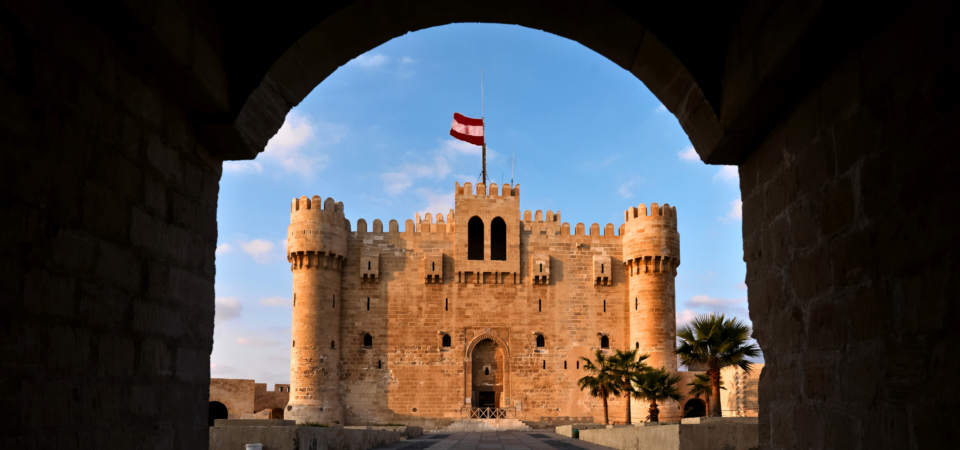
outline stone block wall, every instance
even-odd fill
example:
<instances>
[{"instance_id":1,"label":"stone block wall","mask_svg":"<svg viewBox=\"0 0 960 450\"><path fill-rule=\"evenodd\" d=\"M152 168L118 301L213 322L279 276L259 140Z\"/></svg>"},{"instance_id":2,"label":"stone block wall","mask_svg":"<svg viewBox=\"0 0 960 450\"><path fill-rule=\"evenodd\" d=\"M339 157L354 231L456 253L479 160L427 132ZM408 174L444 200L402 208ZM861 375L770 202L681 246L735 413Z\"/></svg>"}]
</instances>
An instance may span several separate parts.
<instances>
[{"instance_id":1,"label":"stone block wall","mask_svg":"<svg viewBox=\"0 0 960 450\"><path fill-rule=\"evenodd\" d=\"M238 419L242 418L244 414L252 414L263 409L257 407L255 399L258 386L263 386L265 391L265 384L258 384L253 380L212 378L210 381L210 402L218 401L227 407L228 419Z\"/></svg>"}]
</instances>

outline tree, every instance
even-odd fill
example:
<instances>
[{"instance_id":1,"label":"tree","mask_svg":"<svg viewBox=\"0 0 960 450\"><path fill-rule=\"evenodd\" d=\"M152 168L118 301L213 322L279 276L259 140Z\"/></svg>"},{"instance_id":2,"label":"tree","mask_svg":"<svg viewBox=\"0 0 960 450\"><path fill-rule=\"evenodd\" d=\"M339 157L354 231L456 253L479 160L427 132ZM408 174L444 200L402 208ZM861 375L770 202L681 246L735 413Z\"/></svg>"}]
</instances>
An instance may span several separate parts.
<instances>
[{"instance_id":1,"label":"tree","mask_svg":"<svg viewBox=\"0 0 960 450\"><path fill-rule=\"evenodd\" d=\"M710 409L710 399L712 392L712 382L707 373L697 374L693 382L686 384L691 387L688 393L691 396L698 399L703 396L706 402L708 412ZM720 389L726 390L721 379L720 384Z\"/></svg>"},{"instance_id":2,"label":"tree","mask_svg":"<svg viewBox=\"0 0 960 450\"><path fill-rule=\"evenodd\" d=\"M667 370L664 366L659 369L652 369L643 374L638 375L631 379L631 384L633 388L633 396L639 400L646 400L650 401L649 414L647 418L650 422L659 422L659 412L658 402L663 402L667 400L679 401L682 396L676 384L680 381L680 377Z\"/></svg>"},{"instance_id":3,"label":"tree","mask_svg":"<svg viewBox=\"0 0 960 450\"><path fill-rule=\"evenodd\" d=\"M732 366L740 367L745 373L750 373L753 364L747 358L760 356L760 350L756 345L747 343L750 338L751 328L738 318L725 319L724 315L708 314L710 315L699 315L689 324L678 328L677 335L679 343L676 353L684 365L702 365L707 367L707 374L711 381L710 416L721 417L720 392L720 372L722 368Z\"/></svg>"},{"instance_id":4,"label":"tree","mask_svg":"<svg viewBox=\"0 0 960 450\"><path fill-rule=\"evenodd\" d=\"M632 388L630 380L636 376L644 373L651 368L644 362L649 358L649 354L643 354L638 356L639 350L635 349L625 351L617 350L615 355L608 358L612 365L614 374L622 383L622 390L626 398L626 424L632 424L632 416L630 400L631 396Z\"/></svg>"},{"instance_id":5,"label":"tree","mask_svg":"<svg viewBox=\"0 0 960 450\"><path fill-rule=\"evenodd\" d=\"M591 374L583 377L578 380L578 385L581 390L588 389L591 396L601 398L603 402L605 424L609 424L608 403L608 397L611 395L617 396L621 394L623 385L621 380L618 379L614 369L612 359L604 355L602 351L597 350L595 356L596 360L593 361L585 357L580 357L584 362L584 370Z\"/></svg>"}]
</instances>

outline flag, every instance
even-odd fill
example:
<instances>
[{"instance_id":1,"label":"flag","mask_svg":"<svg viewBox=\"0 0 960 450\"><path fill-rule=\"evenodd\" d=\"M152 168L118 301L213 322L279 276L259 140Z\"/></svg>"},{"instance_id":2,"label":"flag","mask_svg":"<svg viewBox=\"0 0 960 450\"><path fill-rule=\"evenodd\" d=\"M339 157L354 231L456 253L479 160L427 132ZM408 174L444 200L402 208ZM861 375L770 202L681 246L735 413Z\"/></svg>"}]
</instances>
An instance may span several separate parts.
<instances>
[{"instance_id":1,"label":"flag","mask_svg":"<svg viewBox=\"0 0 960 450\"><path fill-rule=\"evenodd\" d=\"M451 128L450 135L460 140L476 145L484 145L484 130L483 119L469 118L455 112Z\"/></svg>"}]
</instances>

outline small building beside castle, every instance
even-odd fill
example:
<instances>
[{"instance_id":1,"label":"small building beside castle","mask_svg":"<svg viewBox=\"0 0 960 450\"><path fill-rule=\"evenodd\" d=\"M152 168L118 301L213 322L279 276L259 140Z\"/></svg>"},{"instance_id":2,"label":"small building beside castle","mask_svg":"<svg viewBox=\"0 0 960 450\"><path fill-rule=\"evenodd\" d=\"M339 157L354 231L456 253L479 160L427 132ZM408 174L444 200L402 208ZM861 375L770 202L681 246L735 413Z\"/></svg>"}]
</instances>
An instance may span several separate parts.
<instances>
[{"instance_id":1,"label":"small building beside castle","mask_svg":"<svg viewBox=\"0 0 960 450\"><path fill-rule=\"evenodd\" d=\"M344 216L344 205L331 199L301 197L292 201L286 249L293 276L290 398L283 417L303 422L348 424L401 423L435 429L480 411L533 421L603 421L603 403L577 387L577 380L585 375L580 357L592 358L597 349L612 355L617 349L640 349L650 365L677 371L674 279L681 261L676 207L654 203L626 209L620 229L611 224L572 225L562 221L560 212L520 210L520 186L455 184L455 209L400 223L358 220L355 229ZM688 399L661 407L661 420L679 420ZM622 398L609 399L610 420L624 421L626 404ZM633 422L642 421L648 406L632 400ZM683 392L693 372L681 372Z\"/></svg>"}]
</instances>

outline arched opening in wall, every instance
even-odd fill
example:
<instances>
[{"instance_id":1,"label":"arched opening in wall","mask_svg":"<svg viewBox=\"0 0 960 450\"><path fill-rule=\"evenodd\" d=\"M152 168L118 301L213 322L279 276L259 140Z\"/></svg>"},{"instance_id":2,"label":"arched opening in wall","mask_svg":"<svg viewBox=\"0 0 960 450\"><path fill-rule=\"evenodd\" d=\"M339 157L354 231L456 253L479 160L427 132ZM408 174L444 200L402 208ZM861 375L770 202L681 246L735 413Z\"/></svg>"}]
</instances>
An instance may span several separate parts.
<instances>
[{"instance_id":1,"label":"arched opening in wall","mask_svg":"<svg viewBox=\"0 0 960 450\"><path fill-rule=\"evenodd\" d=\"M397 233L392 235L401 237L404 242L412 242L411 236L425 236L429 233L433 233L445 228L438 226L438 220L432 220L427 228L421 228L421 223L414 223L415 228L409 227L405 222L404 217L411 218L416 211L424 211L422 208L429 204L431 208L430 212L436 213L437 209L441 209L446 217L446 208L457 206L458 203L443 204L440 208L433 208L434 203L416 203L422 199L417 196L424 190L430 190L434 194L442 194L446 195L450 193L454 181L459 181L461 184L466 181L473 183L473 187L477 189L476 180L460 176L451 176L444 177L437 175L440 180L436 186L425 184L422 178L416 178L420 175L412 175L404 173L399 169L395 170L389 167L404 167L405 160L385 159L389 152L379 153L367 150L370 146L359 145L370 143L365 141L355 141L358 143L349 145L326 143L323 150L306 150L306 145L296 156L300 157L299 161L308 163L311 157L322 158L329 154L343 155L346 157L331 159L328 165L322 172L322 176L335 178L334 182L339 181L348 174L352 176L356 174L358 169L343 162L347 159L358 161L371 161L382 159L383 169L374 169L383 173L368 174L376 176L370 176L372 189L355 193L345 193L345 195L354 197L335 198L343 201L345 205L345 217L348 223L355 227L359 225L358 218L364 217L369 221L374 218L373 214L383 214L378 217L384 219L390 219L390 215L395 218L400 217ZM690 160L685 159L676 164L686 164L687 166L680 166L672 172L665 172L662 166L667 164L651 164L647 167L656 167L656 170L644 170L637 174L631 173L614 185L609 185L616 177L616 166L633 167L639 167L634 160L626 159L628 154L638 154L656 152L668 155L670 160L677 160L676 152L684 150L691 144L684 142L678 147L677 142L667 141L658 141L636 152L622 152L610 155L602 161L598 160L593 162L602 165L599 173L595 171L596 175L588 175L584 177L579 174L588 188L576 189L591 197L585 201L581 198L573 196L578 194L571 194L571 197L562 200L558 197L551 200L554 204L543 203L544 208L550 207L555 209L562 208L566 209L572 204L577 206L575 212L568 212L563 216L573 223L568 228L568 233L573 234L574 226L576 221L587 221L589 230L589 222L607 217L616 217L608 220L615 222L614 229L619 230L624 216L623 211L628 208L635 207L641 203L646 205L643 213L651 217L656 215L652 209L652 203L657 202L661 204L667 197L663 192L657 191L652 188L646 193L637 192L635 185L632 189L630 183L632 175L645 178L656 176L661 176L673 179L684 179L680 169L692 168L695 164L700 165L696 160L696 153L691 149L682 157L687 158L692 154L694 159ZM521 228L522 222L514 222L512 217L504 221L506 215L496 216L500 212L483 212L482 220L480 216L481 212L477 212L477 216L466 216L467 223L464 223L464 218L461 214L455 220L446 219L445 232L467 233L467 260L484 260L485 245L490 245L490 260L506 259L506 225L509 220L511 227L510 235L512 239L526 231ZM312 101L301 102L302 98L293 99L301 104L287 116L286 126L279 132L274 145L282 138L292 136L286 133L291 129L298 129L306 135L308 130L312 130L316 135L329 134L335 134L340 131L335 125L342 122L349 132L344 132L343 142L347 143L350 138L361 135L357 130L365 129L362 125L348 122L344 119L333 116L322 116L327 123L322 123L317 120L310 121L304 118L311 113L316 117L322 117L317 112L309 109L311 104L330 103L326 101L333 99L328 95L333 90L317 84L326 77L325 73L323 76L318 76L310 86L316 86L314 100L322 99L326 102ZM369 269L373 267L368 263L351 262L348 254L344 261L344 275L345 283L340 287L341 305L336 304L336 294L331 298L331 291L324 291L321 295L315 292L307 292L306 296L298 296L299 299L308 299L297 303L297 310L303 309L303 314L312 314L311 307L330 312L328 308L341 306L343 317L348 317L356 308L363 309L362 303L357 301L357 294L348 296L344 289L355 289L357 285L363 288L376 286L367 283L361 284L352 279L347 279L350 272L365 268ZM328 86L334 85L344 79L342 73L355 75L363 70L367 70L367 75L377 70L390 71L400 79L399 71L406 67L417 67L415 62L403 62L404 54L397 50L390 53L381 48L372 50L362 58L358 58L355 63L346 65L337 71L342 75L335 73L330 76ZM726 226L728 222L733 224L731 228L737 229L737 218L727 216L722 213L718 213L712 210L701 215L696 215L694 211L700 209L695 205L691 205L683 200L681 196L677 206L683 213L680 219L688 224L697 223L709 223L713 226L718 227ZM285 177L284 184L289 184L291 179L300 179L299 174L305 174L309 163L300 168L295 167L289 168L277 162L276 155L268 152L260 155L256 162L261 163L265 180L267 174L274 174L285 173L293 176ZM545 171L537 177L523 178L516 181L523 181L526 192L536 191L542 198L544 194L538 191L544 190L548 192L556 187L555 183L570 178L570 174L564 175L549 173ZM563 146L554 144L551 151L529 151L530 158L525 160L521 158L523 153L518 154L519 167L530 170L536 167L544 167L539 163L548 158L555 162L570 160L575 160L568 154L558 153L554 150ZM621 283L625 285L631 281L623 267L624 261L608 261L611 267L611 272L606 272L606 265L598 265L597 269L605 275L609 273L615 286ZM552 272L550 280L561 280L564 274L562 266L552 266L548 264L539 265L527 264L520 269L521 276L518 282L522 283L522 275L531 272ZM662 117L666 117L668 121L676 122L670 115L670 110L674 109L678 103L664 103L666 111L661 111L660 101L667 97L659 98L647 94L648 99L654 103L648 108L642 105L652 118L658 114ZM590 68L590 72L602 74L595 80L591 81L592 84L601 84L605 80L609 70L617 73L630 75L629 73L609 61L597 62L598 72L593 71L593 66L589 65L583 66ZM711 173L706 176L708 184L702 184L692 189L700 193L707 191L718 191L728 183L736 189L735 181L725 181L719 177L714 181L715 175ZM496 143L495 139L502 139L503 134L499 137L494 133L493 122L495 115L491 115L489 126L490 133L488 137L490 141L489 145L491 149L497 149L501 155L506 154L509 159L510 141ZM394 201L402 206L384 212L380 206L365 200L369 198L375 198L379 199L386 198L384 192L397 196L403 201ZM218 247L217 264L239 256L254 255L246 250L239 251L245 242L225 242L232 245L236 250L232 252L219 253ZM428 147L415 152L409 167L420 165L428 165L437 154L432 154ZM255 172L242 172L235 168L225 166L223 177L226 181L238 180L249 181ZM706 292L684 292L679 284L676 288L676 312L681 312L684 308L683 303L695 295L710 294ZM378 264L383 278L379 279L380 287L389 287L390 277L395 276L390 274L393 269L388 269L390 262L386 259ZM492 181L496 181L501 189L505 187L506 182L498 179L500 167L489 167L491 173L485 187L492 189ZM243 230L224 230L219 235L224 236L229 236L244 232L251 236L266 236L268 229L262 232ZM224 201L220 203L219 208L223 209L229 207L229 203L230 186L222 185L220 197ZM384 297L378 297L378 313L391 314L395 306L388 305ZM477 175L474 173L468 173L466 169L461 170L449 154L441 153L454 168L451 174L460 174ZM305 195L319 194L334 195L334 192L315 192L313 187L305 182L301 184L300 191ZM553 229L545 227L542 231L537 231L538 236L530 236L531 239L546 235L546 233L560 233L559 219L556 224L552 224ZM628 312L628 298L612 297L614 301L623 300L626 304L622 307L616 307L616 303L612 303L610 312ZM471 155L475 161L479 161L479 148L464 146L463 149L456 147L457 151L461 151ZM283 248L283 244L288 242L280 235L272 238L273 252ZM237 207L233 210L249 209L249 197L239 196L241 201L236 201ZM575 266L569 264L566 268L567 281L576 276L579 269ZM635 298L635 316L642 317L651 309L646 303L644 312L639 311L639 300ZM389 186L386 181L378 184L377 180L388 180L392 177L404 177L409 177ZM628 345L629 337L623 336L617 332L612 335L618 336L618 345ZM552 347L558 348L562 346L561 337L552 335ZM351 228L347 225L344 232L349 236L353 236L360 231L356 228ZM590 299L590 309L595 313L597 304L595 297ZM610 349L609 338L605 337L600 348ZM666 186L666 183L661 183L650 178L649 185L654 186ZM709 201L716 204L726 204L737 198L735 196L723 200L723 202ZM668 190L671 200L680 194L673 188ZM696 257L692 256L686 267L693 267L697 264ZM228 270L217 270L217 276L218 280L227 274ZM576 140L572 140L568 146L574 148L582 148ZM377 234L377 238L383 237L385 245L391 236L384 232L382 236ZM457 274L445 274L444 281L457 278ZM634 87L641 91L645 90L642 85L633 79ZM734 260L742 264L743 258L742 254L733 256ZM548 34L537 31L527 30L533 33L545 35L549 38L557 39ZM589 209L594 205L604 205L596 211ZM552 305L550 314L563 314L562 310L557 313ZM430 124L416 123L418 127L428 128ZM471 306L461 300L462 310ZM452 257L463 258L463 255L447 255L448 261ZM502 223L503 240L500 239L499 227ZM458 266L452 263L448 264L447 271ZM369 164L361 164L357 166L366 166L366 172L371 171ZM482 282L494 282L496 277L491 276L489 280L482 280ZM663 122L657 122L651 126L664 127ZM670 131L684 133L674 123L675 129ZM298 287L297 290L300 294L308 286ZM506 201L510 199L506 197L496 199L497 202ZM469 338L460 337L462 343L467 344ZM685 90L695 91L695 85L690 87L684 87ZM715 295L719 298L734 298L734 295L723 296ZM438 295L431 302L431 306L442 296ZM604 195L605 192L609 192L611 188L615 195ZM422 265L416 269L421 270L427 267L432 268L434 267ZM323 202L315 202L315 207L320 208ZM718 221L716 215L721 215L725 221ZM538 300L538 310L542 310L542 302ZM488 71L486 75L490 81L493 75ZM509 166L505 166L507 173L507 180L509 180ZM215 347L215 352L219 352L224 346ZM604 128L595 128L600 132L609 131ZM484 236L486 232L485 227L490 226L489 234ZM588 272L595 270L593 265L589 265ZM407 37L401 37L394 42L401 42ZM283 260L270 262L283 265ZM445 310L448 310L448 302L445 298ZM428 167L427 169L446 169L438 167ZM612 197L612 201L604 202L607 197ZM555 119L559 115L551 114L551 119ZM644 43L656 41L647 38ZM348 58L361 55L348 55L343 58ZM518 188L518 184L510 183L512 187ZM457 111L469 115L470 111ZM217 217L230 217L227 213ZM428 341L416 345L429 345ZM243 312L249 315L250 307ZM228 325L232 325L237 322L224 322ZM370 365L373 361L365 361L364 364ZM609 163L608 159L617 161L613 164ZM546 217L547 221L541 223L547 224L551 217ZM346 355L350 352L345 348L343 353ZM739 243L733 247L743 248ZM436 269L441 269L442 264L438 264ZM436 172L431 172L429 176L435 176ZM218 289L222 288L222 283L218 283ZM649 33L644 30L640 30L639 33ZM276 164L271 170L269 164ZM503 197L502 190L497 197ZM493 197L495 193L489 192L489 196ZM691 236L696 233L689 233L684 236ZM351 339L348 335L347 339L349 348L349 343ZM411 59L419 59L415 54ZM523 141L518 148L523 149ZM540 206L531 202L530 206ZM290 240L288 245L293 245L293 240ZM301 347L305 341L301 337ZM336 346L331 342L331 350ZM707 110L710 108L704 107L700 110ZM501 241L503 253L500 253ZM590 135L585 133L571 133L577 134ZM641 272L634 272L634 277ZM407 232L416 233L411 235L406 234ZM251 247L250 252L257 250ZM335 261L334 259L330 259L325 262ZM367 65L361 67L360 62ZM470 169L475 167L464 165ZM727 278L737 279L736 276ZM703 189L704 185L710 189ZM437 219L438 214L432 216ZM254 262L261 262L255 258ZM611 326L610 330L617 330ZM433 62L440 61L434 58ZM307 252L311 249L302 249ZM648 80L654 79L652 75ZM606 233L601 223L601 228ZM591 60L589 64L595 64ZM629 66L628 62L623 66ZM301 67L313 67L305 65ZM319 127L331 127L322 129ZM392 153L404 153L395 151ZM389 192L388 189L396 189ZM617 235L622 234L618 230ZM629 172L636 170L632 168ZM289 219L283 217L284 221ZM691 227L692 231L697 229ZM646 296L644 301L648 302ZM681 78L688 81L688 78ZM531 179L536 180L535 184ZM455 251L462 251L462 248ZM403 269L410 269L409 266ZM334 314L327 317L334 317ZM446 122L442 125L446 127ZM346 158L347 154L351 158ZM474 165L479 166L479 162ZM533 217L538 217L534 213ZM685 251L690 251L688 247ZM218 309L222 305L218 304ZM218 315L218 320L222 319ZM390 111L389 107L385 109ZM286 226L286 223L280 224ZM627 291L632 293L636 291ZM456 27L460 25L452 25ZM325 95L327 97L319 97Z\"/></svg>"},{"instance_id":2,"label":"arched opening in wall","mask_svg":"<svg viewBox=\"0 0 960 450\"><path fill-rule=\"evenodd\" d=\"M442 338L442 347L447 348L451 347L451 338L448 334L444 334Z\"/></svg>"},{"instance_id":3,"label":"arched opening in wall","mask_svg":"<svg viewBox=\"0 0 960 450\"><path fill-rule=\"evenodd\" d=\"M471 353L471 364L472 390L473 396L476 400L472 406L480 408L501 408L501 396L504 386L504 353L497 343L490 339L484 339L475 345Z\"/></svg>"},{"instance_id":4,"label":"arched opening in wall","mask_svg":"<svg viewBox=\"0 0 960 450\"><path fill-rule=\"evenodd\" d=\"M364 335L363 340L363 347L366 349L372 349L373 345L373 340L372 336L368 333Z\"/></svg>"},{"instance_id":5,"label":"arched opening in wall","mask_svg":"<svg viewBox=\"0 0 960 450\"><path fill-rule=\"evenodd\" d=\"M507 258L507 227L505 221L499 217L492 219L490 232L491 238L490 246L491 250L491 260L496 260L505 261Z\"/></svg>"},{"instance_id":6,"label":"arched opening in wall","mask_svg":"<svg viewBox=\"0 0 960 450\"><path fill-rule=\"evenodd\" d=\"M468 260L484 260L484 223L479 217L473 216L468 223Z\"/></svg>"},{"instance_id":7,"label":"arched opening in wall","mask_svg":"<svg viewBox=\"0 0 960 450\"><path fill-rule=\"evenodd\" d=\"M608 337L604 335L605 336L601 336L600 341L600 347L603 349L608 349L610 346Z\"/></svg>"},{"instance_id":8,"label":"arched opening in wall","mask_svg":"<svg viewBox=\"0 0 960 450\"><path fill-rule=\"evenodd\" d=\"M706 416L706 405L704 401L700 399L694 398L687 401L684 406L683 411L683 417L685 418L702 417Z\"/></svg>"},{"instance_id":9,"label":"arched opening in wall","mask_svg":"<svg viewBox=\"0 0 960 450\"><path fill-rule=\"evenodd\" d=\"M541 348L545 347L545 339L543 335L537 335L536 340L536 347Z\"/></svg>"},{"instance_id":10,"label":"arched opening in wall","mask_svg":"<svg viewBox=\"0 0 960 450\"><path fill-rule=\"evenodd\" d=\"M283 409L281 408L273 408L270 415L270 419L278 419L282 420L284 417Z\"/></svg>"},{"instance_id":11,"label":"arched opening in wall","mask_svg":"<svg viewBox=\"0 0 960 450\"><path fill-rule=\"evenodd\" d=\"M227 407L222 403L218 401L210 401L208 409L208 425L212 427L215 425L215 420L220 419L227 419L229 416Z\"/></svg>"}]
</instances>

